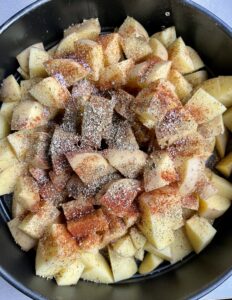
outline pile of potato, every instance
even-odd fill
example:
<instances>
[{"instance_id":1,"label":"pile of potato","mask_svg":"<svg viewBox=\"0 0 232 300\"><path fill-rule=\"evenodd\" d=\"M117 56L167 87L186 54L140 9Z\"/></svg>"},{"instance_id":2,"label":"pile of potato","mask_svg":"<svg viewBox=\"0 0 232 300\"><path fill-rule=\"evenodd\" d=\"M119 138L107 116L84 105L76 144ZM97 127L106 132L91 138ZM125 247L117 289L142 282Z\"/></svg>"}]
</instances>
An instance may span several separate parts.
<instances>
[{"instance_id":1,"label":"pile of potato","mask_svg":"<svg viewBox=\"0 0 232 300\"><path fill-rule=\"evenodd\" d=\"M2 82L0 98L2 102L0 114L0 195L13 193L12 218L8 225L15 242L25 251L36 248L36 275L51 279L55 278L58 285L75 285L80 278L94 282L111 283L130 278L136 273L148 274L165 261L176 263L193 251L199 253L209 244L215 235L214 220L222 215L230 206L232 198L232 184L206 167L213 156L213 164L222 175L229 177L232 171L232 154L228 153L227 146L232 123L232 76L220 76L209 80L203 61L194 49L186 45L182 38L176 36L175 26L167 28L150 36L141 24L128 16L116 32L102 35L98 19L86 20L65 30L63 39L47 52L41 42L27 48L17 56L22 81L18 82L12 74Z\"/></svg>"}]
</instances>

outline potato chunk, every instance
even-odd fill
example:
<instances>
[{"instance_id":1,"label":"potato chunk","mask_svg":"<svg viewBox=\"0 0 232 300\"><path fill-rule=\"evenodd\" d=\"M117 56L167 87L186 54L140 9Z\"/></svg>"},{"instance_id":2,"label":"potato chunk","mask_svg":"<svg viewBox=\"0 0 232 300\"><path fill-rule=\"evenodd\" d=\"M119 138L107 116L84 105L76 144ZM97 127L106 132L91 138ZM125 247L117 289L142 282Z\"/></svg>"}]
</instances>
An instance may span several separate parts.
<instances>
[{"instance_id":1,"label":"potato chunk","mask_svg":"<svg viewBox=\"0 0 232 300\"><path fill-rule=\"evenodd\" d=\"M68 265L68 267L61 270L56 274L55 275L54 277L58 286L65 286L76 285L80 278L83 272L84 268L84 266L80 259L77 259L72 262L72 263Z\"/></svg>"},{"instance_id":2,"label":"potato chunk","mask_svg":"<svg viewBox=\"0 0 232 300\"><path fill-rule=\"evenodd\" d=\"M112 64L118 63L120 59L122 56L122 52L120 42L120 35L117 33L112 33L108 34L100 35L98 39L97 40L98 43L100 43L103 49L104 57L104 65L107 66L111 65Z\"/></svg>"},{"instance_id":3,"label":"potato chunk","mask_svg":"<svg viewBox=\"0 0 232 300\"><path fill-rule=\"evenodd\" d=\"M25 157L29 149L33 143L33 134L31 130L21 130L17 131L8 135L7 138L7 139L15 153L18 159L21 160L25 159Z\"/></svg>"},{"instance_id":4,"label":"potato chunk","mask_svg":"<svg viewBox=\"0 0 232 300\"><path fill-rule=\"evenodd\" d=\"M170 261L172 257L171 250L171 246L173 243L170 245L162 249L157 249L155 246L148 242L147 241L144 247L144 251L145 250L149 253L154 254L154 255L159 257L164 260Z\"/></svg>"},{"instance_id":5,"label":"potato chunk","mask_svg":"<svg viewBox=\"0 0 232 300\"><path fill-rule=\"evenodd\" d=\"M58 82L55 78L51 77L47 77L37 84L30 90L30 94L38 101L42 104L51 107L60 108L64 108L69 99L70 95L69 91Z\"/></svg>"},{"instance_id":6,"label":"potato chunk","mask_svg":"<svg viewBox=\"0 0 232 300\"><path fill-rule=\"evenodd\" d=\"M184 76L187 81L194 87L196 87L201 84L208 79L208 76L207 71L203 70L199 70L199 71L194 72L190 74L188 74Z\"/></svg>"},{"instance_id":7,"label":"potato chunk","mask_svg":"<svg viewBox=\"0 0 232 300\"><path fill-rule=\"evenodd\" d=\"M127 279L133 276L137 271L137 266L134 258L130 257L123 257L118 254L113 250L109 247L108 246L108 250L110 261L111 266L114 279L115 283L116 282Z\"/></svg>"},{"instance_id":8,"label":"potato chunk","mask_svg":"<svg viewBox=\"0 0 232 300\"><path fill-rule=\"evenodd\" d=\"M0 114L0 139L5 138L10 132L10 126L7 120L4 116Z\"/></svg>"},{"instance_id":9,"label":"potato chunk","mask_svg":"<svg viewBox=\"0 0 232 300\"><path fill-rule=\"evenodd\" d=\"M225 176L228 177L231 175L232 171L232 152L231 152L223 158L216 166L216 169Z\"/></svg>"},{"instance_id":10,"label":"potato chunk","mask_svg":"<svg viewBox=\"0 0 232 300\"><path fill-rule=\"evenodd\" d=\"M213 185L217 188L218 192L218 194L224 197L232 200L232 184L230 182L223 178L219 176L212 172L212 174L211 181Z\"/></svg>"},{"instance_id":11,"label":"potato chunk","mask_svg":"<svg viewBox=\"0 0 232 300\"><path fill-rule=\"evenodd\" d=\"M46 77L47 75L47 73L44 67L44 63L49 59L49 54L45 51L44 50L33 47L30 49L29 60L29 72L30 78L39 77Z\"/></svg>"},{"instance_id":12,"label":"potato chunk","mask_svg":"<svg viewBox=\"0 0 232 300\"><path fill-rule=\"evenodd\" d=\"M194 71L196 71L204 67L205 66L202 60L196 50L189 46L186 47L193 64L194 68Z\"/></svg>"},{"instance_id":13,"label":"potato chunk","mask_svg":"<svg viewBox=\"0 0 232 300\"><path fill-rule=\"evenodd\" d=\"M182 38L180 37L179 37L172 43L168 49L169 59L172 61L173 67L181 73L184 74L189 73L194 71L194 66L191 58L189 54L188 49L185 44Z\"/></svg>"},{"instance_id":14,"label":"potato chunk","mask_svg":"<svg viewBox=\"0 0 232 300\"><path fill-rule=\"evenodd\" d=\"M166 28L163 30L152 35L152 39L153 37L157 39L167 48L176 40L176 31L174 26L173 26Z\"/></svg>"},{"instance_id":15,"label":"potato chunk","mask_svg":"<svg viewBox=\"0 0 232 300\"><path fill-rule=\"evenodd\" d=\"M112 247L114 251L118 254L123 257L132 257L135 255L136 249L133 244L131 239L129 235L127 235L117 240L116 242L112 243Z\"/></svg>"},{"instance_id":16,"label":"potato chunk","mask_svg":"<svg viewBox=\"0 0 232 300\"><path fill-rule=\"evenodd\" d=\"M184 228L182 226L181 228L175 231L174 232L174 241L171 245L171 253L172 257L171 258L171 262L172 264L177 262L181 260L191 253L193 250L191 245L186 234L186 232Z\"/></svg>"},{"instance_id":17,"label":"potato chunk","mask_svg":"<svg viewBox=\"0 0 232 300\"><path fill-rule=\"evenodd\" d=\"M232 108L229 108L223 115L223 120L225 125L230 131L231 133L232 129L232 123L231 119L232 113Z\"/></svg>"},{"instance_id":18,"label":"potato chunk","mask_svg":"<svg viewBox=\"0 0 232 300\"><path fill-rule=\"evenodd\" d=\"M120 27L118 31L119 34L123 37L141 37L145 39L146 40L150 39L149 38L148 34L144 27L137 21L134 18L127 16L123 23Z\"/></svg>"},{"instance_id":19,"label":"potato chunk","mask_svg":"<svg viewBox=\"0 0 232 300\"><path fill-rule=\"evenodd\" d=\"M229 137L229 133L226 127L224 131L224 132L217 136L216 137L216 147L217 151L221 158L223 158L225 156L226 148L228 141Z\"/></svg>"},{"instance_id":20,"label":"potato chunk","mask_svg":"<svg viewBox=\"0 0 232 300\"><path fill-rule=\"evenodd\" d=\"M16 217L7 223L7 224L12 236L13 236L15 243L19 245L23 251L28 251L34 247L35 246L36 246L37 241L26 234L21 230L17 227L20 223L20 218Z\"/></svg>"},{"instance_id":21,"label":"potato chunk","mask_svg":"<svg viewBox=\"0 0 232 300\"><path fill-rule=\"evenodd\" d=\"M13 111L14 109L17 104L17 102L3 102L1 106L0 113L6 120L10 125L12 117Z\"/></svg>"},{"instance_id":22,"label":"potato chunk","mask_svg":"<svg viewBox=\"0 0 232 300\"><path fill-rule=\"evenodd\" d=\"M149 44L152 50L152 53L153 55L158 57L165 61L166 60L168 60L168 54L167 50L163 44L156 38L155 37L151 37L149 40Z\"/></svg>"},{"instance_id":23,"label":"potato chunk","mask_svg":"<svg viewBox=\"0 0 232 300\"><path fill-rule=\"evenodd\" d=\"M74 32L75 32L79 35L79 39L91 39L95 40L98 36L100 34L101 30L100 24L98 18L91 18L87 20L83 20L83 22L75 25L71 26L64 30L64 37L68 36L69 35Z\"/></svg>"},{"instance_id":24,"label":"potato chunk","mask_svg":"<svg viewBox=\"0 0 232 300\"><path fill-rule=\"evenodd\" d=\"M225 128L224 125L222 115L219 115L210 121L206 123L204 123L198 126L198 132L205 138L211 138L215 136L217 136L224 133Z\"/></svg>"},{"instance_id":25,"label":"potato chunk","mask_svg":"<svg viewBox=\"0 0 232 300\"><path fill-rule=\"evenodd\" d=\"M75 83L76 82L87 76L89 72L89 70L87 69L78 62L71 59L63 59L59 58L61 59L51 59L45 62L44 67L45 65L45 69L50 76L54 76L55 78L61 76L64 81L64 83L68 86L74 85Z\"/></svg>"},{"instance_id":26,"label":"potato chunk","mask_svg":"<svg viewBox=\"0 0 232 300\"><path fill-rule=\"evenodd\" d=\"M153 254L149 253L147 253L144 259L140 265L139 268L139 273L144 275L150 273L160 265L163 261L161 258Z\"/></svg>"},{"instance_id":27,"label":"potato chunk","mask_svg":"<svg viewBox=\"0 0 232 300\"><path fill-rule=\"evenodd\" d=\"M213 97L202 89L200 87L193 95L188 101L185 106L186 109L190 112L197 123L200 124L207 122L213 119L226 111L226 107L220 103L217 99Z\"/></svg>"},{"instance_id":28,"label":"potato chunk","mask_svg":"<svg viewBox=\"0 0 232 300\"><path fill-rule=\"evenodd\" d=\"M5 137L4 139L0 140L0 172L4 171L6 169L14 164L18 162L18 161L15 155L11 146Z\"/></svg>"},{"instance_id":29,"label":"potato chunk","mask_svg":"<svg viewBox=\"0 0 232 300\"><path fill-rule=\"evenodd\" d=\"M124 53L127 59L128 58L132 59L136 62L139 61L143 59L147 56L152 53L152 50L147 40L143 37L127 36L129 37L122 38L122 48Z\"/></svg>"},{"instance_id":30,"label":"potato chunk","mask_svg":"<svg viewBox=\"0 0 232 300\"><path fill-rule=\"evenodd\" d=\"M186 233L190 242L196 253L200 253L212 240L216 234L216 230L205 218L199 217L195 214L193 217L186 221L185 229L186 227Z\"/></svg>"},{"instance_id":31,"label":"potato chunk","mask_svg":"<svg viewBox=\"0 0 232 300\"><path fill-rule=\"evenodd\" d=\"M132 227L130 230L130 236L133 243L134 247L138 250L144 247L145 243L146 243L146 239L144 235L135 227Z\"/></svg>"},{"instance_id":32,"label":"potato chunk","mask_svg":"<svg viewBox=\"0 0 232 300\"><path fill-rule=\"evenodd\" d=\"M4 79L0 90L0 100L3 102L18 102L21 98L21 92L20 87L13 75L9 75L8 77Z\"/></svg>"},{"instance_id":33,"label":"potato chunk","mask_svg":"<svg viewBox=\"0 0 232 300\"><path fill-rule=\"evenodd\" d=\"M185 99L189 97L192 91L192 86L185 78L180 72L174 69L171 69L168 75L168 80L175 86L176 90L176 92L180 100L182 100L182 102L185 102Z\"/></svg>"},{"instance_id":34,"label":"potato chunk","mask_svg":"<svg viewBox=\"0 0 232 300\"><path fill-rule=\"evenodd\" d=\"M199 215L202 217L209 219L215 219L223 215L229 208L231 204L231 200L224 197L220 195L215 195L206 199L200 199Z\"/></svg>"}]
</instances>

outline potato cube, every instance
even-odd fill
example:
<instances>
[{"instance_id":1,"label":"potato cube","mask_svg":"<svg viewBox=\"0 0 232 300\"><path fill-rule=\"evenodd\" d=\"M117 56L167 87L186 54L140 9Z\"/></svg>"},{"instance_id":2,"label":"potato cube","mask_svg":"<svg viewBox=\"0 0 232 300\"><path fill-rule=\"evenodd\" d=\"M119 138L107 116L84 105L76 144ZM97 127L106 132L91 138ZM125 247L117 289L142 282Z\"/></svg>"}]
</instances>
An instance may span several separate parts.
<instances>
[{"instance_id":1,"label":"potato cube","mask_svg":"<svg viewBox=\"0 0 232 300\"><path fill-rule=\"evenodd\" d=\"M36 275L47 278L51 278L64 270L68 270L77 260L79 258L78 249L76 242L71 236L68 232L64 224L52 224L47 230L44 235L39 241L36 254L36 264L35 262Z\"/></svg>"},{"instance_id":2,"label":"potato cube","mask_svg":"<svg viewBox=\"0 0 232 300\"><path fill-rule=\"evenodd\" d=\"M112 100L116 102L115 106L115 110L116 112L127 120L131 120L130 121L134 119L134 112L131 111L131 107L134 103L135 99L135 97L121 89L117 89L117 90L112 92L111 95L112 96Z\"/></svg>"},{"instance_id":3,"label":"potato cube","mask_svg":"<svg viewBox=\"0 0 232 300\"><path fill-rule=\"evenodd\" d=\"M174 163L173 162L168 153L169 152L161 151L156 151L151 154L149 159L147 161L146 165L144 169L144 187L146 192L148 192L162 187L178 180L178 175L175 169Z\"/></svg>"},{"instance_id":4,"label":"potato cube","mask_svg":"<svg viewBox=\"0 0 232 300\"><path fill-rule=\"evenodd\" d=\"M212 184L217 188L218 192L219 195L229 199L232 200L232 184L230 182L223 178L219 176L212 172L211 179Z\"/></svg>"},{"instance_id":5,"label":"potato cube","mask_svg":"<svg viewBox=\"0 0 232 300\"><path fill-rule=\"evenodd\" d=\"M17 104L17 102L4 102L4 104L3 102L0 110L0 113L6 120L10 125L12 117L12 116L14 109Z\"/></svg>"},{"instance_id":6,"label":"potato cube","mask_svg":"<svg viewBox=\"0 0 232 300\"><path fill-rule=\"evenodd\" d=\"M122 48L125 55L127 59L132 59L136 62L141 60L145 58L147 56L152 53L152 50L148 42L144 37L128 36L129 37L122 38Z\"/></svg>"},{"instance_id":7,"label":"potato cube","mask_svg":"<svg viewBox=\"0 0 232 300\"><path fill-rule=\"evenodd\" d=\"M228 177L231 175L232 171L232 152L231 152L225 156L218 164L217 162L216 169L225 176Z\"/></svg>"},{"instance_id":8,"label":"potato cube","mask_svg":"<svg viewBox=\"0 0 232 300\"><path fill-rule=\"evenodd\" d=\"M127 279L133 276L137 271L137 266L134 258L132 257L123 257L109 247L108 246L108 250L110 262L114 279L115 283L116 282Z\"/></svg>"},{"instance_id":9,"label":"potato cube","mask_svg":"<svg viewBox=\"0 0 232 300\"><path fill-rule=\"evenodd\" d=\"M78 62L71 59L63 59L59 58L61 59L51 59L46 61L44 65L46 71L50 76L54 76L55 78L59 76L61 76L64 81L64 83L68 86L74 85L76 81L78 81L85 77L86 77L89 72L89 70L83 66Z\"/></svg>"},{"instance_id":10,"label":"potato cube","mask_svg":"<svg viewBox=\"0 0 232 300\"><path fill-rule=\"evenodd\" d=\"M181 73L184 74L189 73L194 71L194 67L193 62L189 54L188 49L185 44L182 38L180 37L179 37L172 43L168 49L169 58L172 62L173 67Z\"/></svg>"},{"instance_id":11,"label":"potato cube","mask_svg":"<svg viewBox=\"0 0 232 300\"><path fill-rule=\"evenodd\" d=\"M107 66L101 74L99 80L99 85L101 89L118 88L119 88L127 83L129 73L132 68L134 64L132 59L128 59L117 63Z\"/></svg>"},{"instance_id":12,"label":"potato cube","mask_svg":"<svg viewBox=\"0 0 232 300\"><path fill-rule=\"evenodd\" d=\"M104 283L108 284L113 282L113 277L112 272L108 263L104 257L98 252L96 253L86 252L82 252L81 255L81 259L85 267L84 271L81 276L82 279L98 283Z\"/></svg>"},{"instance_id":13,"label":"potato cube","mask_svg":"<svg viewBox=\"0 0 232 300\"><path fill-rule=\"evenodd\" d=\"M73 219L77 219L88 214L92 213L94 211L93 202L94 204L94 199L90 197L87 197L80 193L79 197L77 199L73 200L67 202L62 204L62 208L66 219L68 221Z\"/></svg>"},{"instance_id":14,"label":"potato cube","mask_svg":"<svg viewBox=\"0 0 232 300\"><path fill-rule=\"evenodd\" d=\"M23 79L29 79L30 78L28 73L24 71L20 66L19 68L18 66L17 71Z\"/></svg>"},{"instance_id":15,"label":"potato cube","mask_svg":"<svg viewBox=\"0 0 232 300\"><path fill-rule=\"evenodd\" d=\"M169 82L165 80L159 80L153 83L152 83L146 88L141 91L137 96L135 100L134 106L134 110L138 116L139 119L143 125L149 128L152 128L156 126L158 122L162 120L169 110L170 111L177 107L182 106L178 99L177 95L175 93L174 86ZM162 96L164 92L166 96L165 99Z\"/></svg>"},{"instance_id":16,"label":"potato cube","mask_svg":"<svg viewBox=\"0 0 232 300\"><path fill-rule=\"evenodd\" d=\"M144 247L145 243L146 243L146 239L144 235L135 227L132 227L130 230L130 236L133 243L134 247L138 250Z\"/></svg>"},{"instance_id":17,"label":"potato cube","mask_svg":"<svg viewBox=\"0 0 232 300\"><path fill-rule=\"evenodd\" d=\"M49 54L44 50L33 47L30 49L29 60L29 72L30 78L39 77L46 77L47 75L47 73L44 67L44 63L49 59Z\"/></svg>"},{"instance_id":18,"label":"potato cube","mask_svg":"<svg viewBox=\"0 0 232 300\"><path fill-rule=\"evenodd\" d=\"M20 84L21 90L21 101L30 100L35 100L35 99L30 93L30 89L34 86L41 81L42 81L42 78L30 78L32 79L25 80L21 80Z\"/></svg>"},{"instance_id":19,"label":"potato cube","mask_svg":"<svg viewBox=\"0 0 232 300\"><path fill-rule=\"evenodd\" d=\"M14 130L30 129L47 124L48 120L44 106L39 103L35 101L30 100L27 100L20 102L15 108L13 112L11 124L11 129Z\"/></svg>"},{"instance_id":20,"label":"potato cube","mask_svg":"<svg viewBox=\"0 0 232 300\"><path fill-rule=\"evenodd\" d=\"M31 130L19 130L7 136L7 139L18 159L21 160L25 159L25 157L29 149L33 143L33 134Z\"/></svg>"},{"instance_id":21,"label":"potato cube","mask_svg":"<svg viewBox=\"0 0 232 300\"><path fill-rule=\"evenodd\" d=\"M232 107L228 109L223 115L223 120L225 125L230 131L231 133L232 131L232 118L231 120L232 114Z\"/></svg>"},{"instance_id":22,"label":"potato cube","mask_svg":"<svg viewBox=\"0 0 232 300\"><path fill-rule=\"evenodd\" d=\"M37 132L33 134L34 143L31 149L30 159L30 163L33 167L43 169L48 169L50 168L49 149L51 141L51 137L49 133L43 132Z\"/></svg>"},{"instance_id":23,"label":"potato cube","mask_svg":"<svg viewBox=\"0 0 232 300\"><path fill-rule=\"evenodd\" d=\"M155 128L156 136L158 143L161 148L163 148L172 144L176 141L180 140L189 135L191 135L191 136L196 132L197 128L197 124L192 116L188 111L183 108L177 108L169 111L166 114L163 118L157 125Z\"/></svg>"},{"instance_id":24,"label":"potato cube","mask_svg":"<svg viewBox=\"0 0 232 300\"><path fill-rule=\"evenodd\" d=\"M213 119L226 111L226 107L220 103L217 99L213 97L202 89L203 88L199 88L188 101L185 106L186 109L190 112L197 123L200 124L207 122Z\"/></svg>"},{"instance_id":25,"label":"potato cube","mask_svg":"<svg viewBox=\"0 0 232 300\"><path fill-rule=\"evenodd\" d=\"M122 56L122 52L120 42L120 35L117 33L112 33L108 34L100 35L98 39L97 40L98 43L100 43L103 49L104 59L104 65L107 66L113 64L118 63Z\"/></svg>"},{"instance_id":26,"label":"potato cube","mask_svg":"<svg viewBox=\"0 0 232 300\"><path fill-rule=\"evenodd\" d=\"M229 208L231 204L231 200L224 197L220 195L215 195L207 199L200 199L199 215L202 217L209 219L215 219L223 215Z\"/></svg>"},{"instance_id":27,"label":"potato cube","mask_svg":"<svg viewBox=\"0 0 232 300\"><path fill-rule=\"evenodd\" d=\"M221 158L223 158L225 156L226 148L228 141L229 137L229 133L226 127L224 131L224 132L217 136L216 137L216 148L218 153Z\"/></svg>"},{"instance_id":28,"label":"potato cube","mask_svg":"<svg viewBox=\"0 0 232 300\"><path fill-rule=\"evenodd\" d=\"M70 95L69 91L58 82L55 78L51 77L47 77L37 84L30 90L30 94L38 101L42 104L51 107L59 108L60 109L64 108L67 103L70 96Z\"/></svg>"},{"instance_id":29,"label":"potato cube","mask_svg":"<svg viewBox=\"0 0 232 300\"><path fill-rule=\"evenodd\" d=\"M196 87L201 84L208 79L208 76L207 71L203 70L199 70L199 71L194 72L190 74L188 74L184 76L187 81L194 87Z\"/></svg>"},{"instance_id":30,"label":"potato cube","mask_svg":"<svg viewBox=\"0 0 232 300\"><path fill-rule=\"evenodd\" d=\"M153 37L157 39L167 48L176 40L176 31L174 26L173 26L166 28L163 30L152 35L151 37L153 38Z\"/></svg>"},{"instance_id":31,"label":"potato cube","mask_svg":"<svg viewBox=\"0 0 232 300\"><path fill-rule=\"evenodd\" d=\"M145 253L144 249L143 248L139 248L141 249L136 250L136 252L134 256L135 258L136 259L140 261L143 261Z\"/></svg>"},{"instance_id":32,"label":"potato cube","mask_svg":"<svg viewBox=\"0 0 232 300\"><path fill-rule=\"evenodd\" d=\"M212 240L216 234L216 230L205 218L199 217L195 214L193 217L186 221L186 223L185 227L187 236L192 246L196 253L200 253Z\"/></svg>"},{"instance_id":33,"label":"potato cube","mask_svg":"<svg viewBox=\"0 0 232 300\"><path fill-rule=\"evenodd\" d=\"M10 126L6 118L1 114L0 115L0 139L5 138L10 132Z\"/></svg>"},{"instance_id":34,"label":"potato cube","mask_svg":"<svg viewBox=\"0 0 232 300\"><path fill-rule=\"evenodd\" d=\"M147 154L140 150L128 151L130 150L112 149L108 149L104 151L104 156L114 168L115 168L122 174L126 177L130 178L134 178L138 177L138 175L142 173L144 167L146 162Z\"/></svg>"},{"instance_id":35,"label":"potato cube","mask_svg":"<svg viewBox=\"0 0 232 300\"><path fill-rule=\"evenodd\" d=\"M174 241L171 245L170 247L171 249L171 263L173 264L181 260L191 253L193 250L191 245L186 235L185 229L182 226L181 228L175 231L174 232L174 237L175 237Z\"/></svg>"},{"instance_id":36,"label":"potato cube","mask_svg":"<svg viewBox=\"0 0 232 300\"><path fill-rule=\"evenodd\" d=\"M112 247L114 251L118 254L123 257L132 257L134 256L136 252L136 248L135 248L131 239L129 235L127 235L119 239L113 243L112 242Z\"/></svg>"},{"instance_id":37,"label":"potato cube","mask_svg":"<svg viewBox=\"0 0 232 300\"><path fill-rule=\"evenodd\" d=\"M18 102L21 98L21 92L20 87L13 75L9 75L8 77L4 79L0 90L0 100L3 102Z\"/></svg>"},{"instance_id":38,"label":"potato cube","mask_svg":"<svg viewBox=\"0 0 232 300\"><path fill-rule=\"evenodd\" d=\"M217 194L218 192L217 188L214 185L207 176L205 171L204 173L200 179L197 184L196 192L199 197L204 199L208 199L208 198Z\"/></svg>"},{"instance_id":39,"label":"potato cube","mask_svg":"<svg viewBox=\"0 0 232 300\"><path fill-rule=\"evenodd\" d=\"M6 169L14 164L18 162L18 161L12 149L10 144L9 143L6 138L5 138L0 141L0 172L4 171Z\"/></svg>"},{"instance_id":40,"label":"potato cube","mask_svg":"<svg viewBox=\"0 0 232 300\"><path fill-rule=\"evenodd\" d=\"M221 103L227 107L230 107L232 104L232 90L231 86L232 82L232 76L219 76L218 79L220 87L220 93L219 98L217 98Z\"/></svg>"},{"instance_id":41,"label":"potato cube","mask_svg":"<svg viewBox=\"0 0 232 300\"><path fill-rule=\"evenodd\" d=\"M194 71L197 71L205 66L202 60L196 50L189 46L186 47L193 64L194 68L193 72Z\"/></svg>"},{"instance_id":42,"label":"potato cube","mask_svg":"<svg viewBox=\"0 0 232 300\"><path fill-rule=\"evenodd\" d=\"M29 168L29 172L39 185L40 186L44 185L45 184L49 181L49 178L46 171L38 168L30 167Z\"/></svg>"},{"instance_id":43,"label":"potato cube","mask_svg":"<svg viewBox=\"0 0 232 300\"><path fill-rule=\"evenodd\" d=\"M104 59L102 46L96 42L91 40L86 39L82 39L75 42L75 54L78 60L82 62L85 65L90 68L90 73L87 78L94 81L98 81L101 72L104 67Z\"/></svg>"},{"instance_id":44,"label":"potato cube","mask_svg":"<svg viewBox=\"0 0 232 300\"><path fill-rule=\"evenodd\" d=\"M16 56L16 57L18 61L20 66L24 72L29 73L29 57L31 48L35 48L39 49L44 50L43 42L42 44L41 42L32 45L26 48Z\"/></svg>"},{"instance_id":45,"label":"potato cube","mask_svg":"<svg viewBox=\"0 0 232 300\"><path fill-rule=\"evenodd\" d=\"M164 260L170 261L172 257L171 250L171 245L173 244L171 244L168 246L162 249L157 249L155 246L148 242L147 241L144 247L144 251L145 250L150 253L155 255L156 256L157 256Z\"/></svg>"},{"instance_id":46,"label":"potato cube","mask_svg":"<svg viewBox=\"0 0 232 300\"><path fill-rule=\"evenodd\" d=\"M219 135L224 133L225 128L224 125L222 115L219 115L210 121L206 123L200 124L198 127L198 132L205 138L211 138Z\"/></svg>"},{"instance_id":47,"label":"potato cube","mask_svg":"<svg viewBox=\"0 0 232 300\"><path fill-rule=\"evenodd\" d=\"M79 258L75 260L69 265L65 268L59 271L54 277L58 286L65 286L76 285L80 278L83 272L84 268L84 265L80 260Z\"/></svg>"},{"instance_id":48,"label":"potato cube","mask_svg":"<svg viewBox=\"0 0 232 300\"><path fill-rule=\"evenodd\" d=\"M20 217L26 212L25 208L20 204L14 196L13 194L12 204L12 208L11 206L12 212L12 216L13 218Z\"/></svg>"},{"instance_id":49,"label":"potato cube","mask_svg":"<svg viewBox=\"0 0 232 300\"><path fill-rule=\"evenodd\" d=\"M42 237L44 233L50 225L57 221L57 219L60 214L59 210L57 210L55 206L52 205L48 202L44 202L36 213L29 213L22 221L19 226L19 230L20 229L24 232L30 236L35 239L38 239Z\"/></svg>"},{"instance_id":50,"label":"potato cube","mask_svg":"<svg viewBox=\"0 0 232 300\"><path fill-rule=\"evenodd\" d=\"M192 91L192 86L185 78L180 72L174 69L171 69L168 75L168 80L175 86L176 92L180 100L182 100L183 104L185 101L185 99L189 97Z\"/></svg>"},{"instance_id":51,"label":"potato cube","mask_svg":"<svg viewBox=\"0 0 232 300\"><path fill-rule=\"evenodd\" d=\"M15 243L19 245L21 249L25 251L29 251L31 249L36 245L37 241L26 234L21 230L17 227L20 223L20 218L16 217L7 223L7 224L12 236L13 236Z\"/></svg>"},{"instance_id":52,"label":"potato cube","mask_svg":"<svg viewBox=\"0 0 232 300\"><path fill-rule=\"evenodd\" d=\"M163 261L161 258L153 254L149 253L147 253L144 259L140 265L138 270L140 274L146 274L150 273L160 265Z\"/></svg>"},{"instance_id":53,"label":"potato cube","mask_svg":"<svg viewBox=\"0 0 232 300\"><path fill-rule=\"evenodd\" d=\"M81 23L71 26L64 30L64 37L68 36L69 35L74 32L78 33L79 35L79 39L91 39L95 40L98 36L100 34L101 30L100 24L98 18L91 18L86 20L85 20Z\"/></svg>"},{"instance_id":54,"label":"potato cube","mask_svg":"<svg viewBox=\"0 0 232 300\"><path fill-rule=\"evenodd\" d=\"M187 194L186 196L182 197L181 201L182 205L183 208L197 211L199 207L199 196L195 193L191 194ZM200 188L199 189L200 191Z\"/></svg>"},{"instance_id":55,"label":"potato cube","mask_svg":"<svg viewBox=\"0 0 232 300\"><path fill-rule=\"evenodd\" d=\"M123 23L120 27L118 31L118 32L123 38L128 37L132 37L130 36L137 37L142 37L147 40L149 39L149 37L147 32L145 29L138 21L131 17L127 16Z\"/></svg>"},{"instance_id":56,"label":"potato cube","mask_svg":"<svg viewBox=\"0 0 232 300\"><path fill-rule=\"evenodd\" d=\"M158 57L165 61L168 60L168 54L167 50L163 44L156 38L155 37L151 37L149 40L149 44L152 50L152 53L153 55Z\"/></svg>"}]
</instances>

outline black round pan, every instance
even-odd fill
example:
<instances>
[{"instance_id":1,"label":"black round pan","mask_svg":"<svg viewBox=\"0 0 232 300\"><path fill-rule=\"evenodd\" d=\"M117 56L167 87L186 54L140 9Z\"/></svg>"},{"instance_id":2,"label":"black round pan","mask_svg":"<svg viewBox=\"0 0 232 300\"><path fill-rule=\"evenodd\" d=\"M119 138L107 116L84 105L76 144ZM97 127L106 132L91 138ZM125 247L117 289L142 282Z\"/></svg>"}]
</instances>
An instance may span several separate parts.
<instances>
[{"instance_id":1,"label":"black round pan","mask_svg":"<svg viewBox=\"0 0 232 300\"><path fill-rule=\"evenodd\" d=\"M27 46L42 40L47 47L61 38L63 29L71 24L93 17L99 18L104 31L107 31L116 26L120 25L127 15L132 16L142 23L151 34L166 26L175 25L179 35L183 36L184 40L198 51L213 74L218 75L232 74L232 30L218 18L191 1L173 0L57 0L48 1L43 0L30 5L13 17L0 28L0 80L16 70L17 65L15 56ZM231 210L226 213L217 225L218 232L213 242L198 256L192 255L182 262L171 267L163 266L153 274L142 278L136 278L120 284L108 285L95 284L81 281L77 286L67 287L59 287L52 281L48 281L35 276L34 263L34 253L23 253L14 243L9 233L5 223L9 217L7 209L7 197L2 197L0 208L0 273L8 282L27 295L34 299L69 300L118 300L122 299L135 300L198 299L226 280L232 273L232 231Z\"/></svg>"}]
</instances>

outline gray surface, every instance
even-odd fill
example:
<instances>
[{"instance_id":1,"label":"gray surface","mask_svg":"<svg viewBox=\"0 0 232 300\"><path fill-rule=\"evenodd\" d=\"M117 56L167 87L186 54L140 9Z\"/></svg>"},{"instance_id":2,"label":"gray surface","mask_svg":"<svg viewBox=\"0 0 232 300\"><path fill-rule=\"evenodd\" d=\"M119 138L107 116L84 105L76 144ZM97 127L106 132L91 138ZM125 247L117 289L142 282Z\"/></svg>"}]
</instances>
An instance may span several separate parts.
<instances>
[{"instance_id":1,"label":"gray surface","mask_svg":"<svg viewBox=\"0 0 232 300\"><path fill-rule=\"evenodd\" d=\"M215 14L222 19L232 27L232 0L194 0L199 4L207 8ZM27 0L0 0L0 24L1 24L18 11L27 5L35 1ZM232 278L230 278L219 287L215 290L200 300L208 300L227 299L232 298ZM4 299L13 300L28 300L29 298L25 296L12 287L2 279L0 277L0 300L6 300Z\"/></svg>"}]
</instances>

